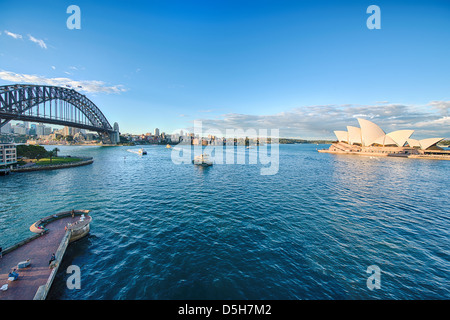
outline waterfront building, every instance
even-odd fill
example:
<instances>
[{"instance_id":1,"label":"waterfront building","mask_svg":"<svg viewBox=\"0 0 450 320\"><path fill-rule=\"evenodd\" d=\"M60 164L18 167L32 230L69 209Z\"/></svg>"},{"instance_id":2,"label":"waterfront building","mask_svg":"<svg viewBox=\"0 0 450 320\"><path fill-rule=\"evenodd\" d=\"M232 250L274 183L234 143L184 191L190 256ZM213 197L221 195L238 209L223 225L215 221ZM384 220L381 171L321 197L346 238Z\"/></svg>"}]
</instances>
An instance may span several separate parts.
<instances>
[{"instance_id":1,"label":"waterfront building","mask_svg":"<svg viewBox=\"0 0 450 320\"><path fill-rule=\"evenodd\" d=\"M86 133L86 140L89 141L93 141L98 139L98 136L94 133Z\"/></svg>"},{"instance_id":2,"label":"waterfront building","mask_svg":"<svg viewBox=\"0 0 450 320\"><path fill-rule=\"evenodd\" d=\"M73 137L74 140L77 141L84 141L86 140L86 136L82 133L81 132L77 132Z\"/></svg>"},{"instance_id":3,"label":"waterfront building","mask_svg":"<svg viewBox=\"0 0 450 320\"><path fill-rule=\"evenodd\" d=\"M17 161L17 153L15 144L12 144L0 143L0 168L15 164Z\"/></svg>"},{"instance_id":4,"label":"waterfront building","mask_svg":"<svg viewBox=\"0 0 450 320\"><path fill-rule=\"evenodd\" d=\"M337 153L380 156L391 156L415 158L416 157L424 158L425 157L434 159L438 158L450 160L450 152L437 146L437 144L445 138L431 138L419 140L411 138L415 130L398 130L386 134L379 126L369 120L361 119L357 119L359 123L360 127L347 126L347 131L334 131L338 141L332 144L328 150L319 150L319 152Z\"/></svg>"}]
</instances>

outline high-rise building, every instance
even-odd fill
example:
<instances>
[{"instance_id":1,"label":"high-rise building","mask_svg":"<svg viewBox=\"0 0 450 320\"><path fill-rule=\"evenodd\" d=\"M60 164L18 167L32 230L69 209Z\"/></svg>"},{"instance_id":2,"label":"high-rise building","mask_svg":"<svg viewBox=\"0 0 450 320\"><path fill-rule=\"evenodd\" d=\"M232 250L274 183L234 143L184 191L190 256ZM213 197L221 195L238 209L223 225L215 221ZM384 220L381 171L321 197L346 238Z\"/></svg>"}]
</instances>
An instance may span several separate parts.
<instances>
[{"instance_id":1,"label":"high-rise building","mask_svg":"<svg viewBox=\"0 0 450 320\"><path fill-rule=\"evenodd\" d=\"M45 135L44 128L45 130L45 125L41 123L39 123L36 127L36 135L39 136Z\"/></svg>"},{"instance_id":2,"label":"high-rise building","mask_svg":"<svg viewBox=\"0 0 450 320\"><path fill-rule=\"evenodd\" d=\"M159 128L155 128L154 133L155 136L159 136Z\"/></svg>"},{"instance_id":3,"label":"high-rise building","mask_svg":"<svg viewBox=\"0 0 450 320\"><path fill-rule=\"evenodd\" d=\"M27 134L26 129L24 125L25 124L17 123L13 128L14 134L25 135Z\"/></svg>"},{"instance_id":4,"label":"high-rise building","mask_svg":"<svg viewBox=\"0 0 450 320\"><path fill-rule=\"evenodd\" d=\"M66 136L72 136L74 135L74 131L72 127L65 126L63 129L63 135Z\"/></svg>"},{"instance_id":5,"label":"high-rise building","mask_svg":"<svg viewBox=\"0 0 450 320\"><path fill-rule=\"evenodd\" d=\"M29 134L29 131L30 127L29 122L24 121L23 123L26 130L26 134Z\"/></svg>"},{"instance_id":6,"label":"high-rise building","mask_svg":"<svg viewBox=\"0 0 450 320\"><path fill-rule=\"evenodd\" d=\"M29 132L29 135L36 135L36 124L31 124Z\"/></svg>"},{"instance_id":7,"label":"high-rise building","mask_svg":"<svg viewBox=\"0 0 450 320\"><path fill-rule=\"evenodd\" d=\"M50 135L52 132L52 128L50 127L44 126L44 135Z\"/></svg>"},{"instance_id":8,"label":"high-rise building","mask_svg":"<svg viewBox=\"0 0 450 320\"><path fill-rule=\"evenodd\" d=\"M0 128L0 133L4 134L8 134L12 133L12 127L10 122L9 122L4 125L4 126Z\"/></svg>"}]
</instances>

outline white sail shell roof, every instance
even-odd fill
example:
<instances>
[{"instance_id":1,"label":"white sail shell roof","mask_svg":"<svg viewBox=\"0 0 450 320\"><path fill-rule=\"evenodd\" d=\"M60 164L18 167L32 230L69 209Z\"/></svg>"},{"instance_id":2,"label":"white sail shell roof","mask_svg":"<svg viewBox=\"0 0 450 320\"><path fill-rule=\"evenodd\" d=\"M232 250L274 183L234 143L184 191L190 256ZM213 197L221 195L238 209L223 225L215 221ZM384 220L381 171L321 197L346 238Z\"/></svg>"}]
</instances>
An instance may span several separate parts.
<instances>
[{"instance_id":1,"label":"white sail shell roof","mask_svg":"<svg viewBox=\"0 0 450 320\"><path fill-rule=\"evenodd\" d=\"M403 147L410 137L414 132L414 130L398 130L388 133L387 136L388 136L394 140L398 147Z\"/></svg>"},{"instance_id":2,"label":"white sail shell roof","mask_svg":"<svg viewBox=\"0 0 450 320\"><path fill-rule=\"evenodd\" d=\"M412 147L420 147L420 143L419 140L409 138L407 141L409 146Z\"/></svg>"},{"instance_id":3,"label":"white sail shell roof","mask_svg":"<svg viewBox=\"0 0 450 320\"><path fill-rule=\"evenodd\" d=\"M397 145L397 144L389 135L385 135L380 137L373 142L374 143L385 146L388 145Z\"/></svg>"},{"instance_id":4,"label":"white sail shell roof","mask_svg":"<svg viewBox=\"0 0 450 320\"><path fill-rule=\"evenodd\" d=\"M424 150L425 150L443 140L445 138L431 138L427 139L423 139L419 141L421 149Z\"/></svg>"},{"instance_id":5,"label":"white sail shell roof","mask_svg":"<svg viewBox=\"0 0 450 320\"><path fill-rule=\"evenodd\" d=\"M357 118L359 119L357 119L359 123L361 128L362 142L364 146L369 146L373 144L377 139L386 135L385 133L379 126L372 122L368 120Z\"/></svg>"},{"instance_id":6,"label":"white sail shell roof","mask_svg":"<svg viewBox=\"0 0 450 320\"><path fill-rule=\"evenodd\" d=\"M348 142L348 132L346 131L334 131L335 134L339 142Z\"/></svg>"},{"instance_id":7,"label":"white sail shell roof","mask_svg":"<svg viewBox=\"0 0 450 320\"><path fill-rule=\"evenodd\" d=\"M361 137L361 129L357 127L349 126L347 126L348 134L348 139L349 144L353 144L355 143L362 144Z\"/></svg>"}]
</instances>

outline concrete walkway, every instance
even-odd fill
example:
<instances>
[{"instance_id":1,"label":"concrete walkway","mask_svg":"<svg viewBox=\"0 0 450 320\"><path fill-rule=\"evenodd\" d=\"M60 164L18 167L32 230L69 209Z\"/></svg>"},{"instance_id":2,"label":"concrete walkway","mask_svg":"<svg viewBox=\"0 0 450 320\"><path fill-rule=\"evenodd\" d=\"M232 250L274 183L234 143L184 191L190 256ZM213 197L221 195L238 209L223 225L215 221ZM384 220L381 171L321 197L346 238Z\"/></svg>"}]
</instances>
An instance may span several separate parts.
<instances>
[{"instance_id":1,"label":"concrete walkway","mask_svg":"<svg viewBox=\"0 0 450 320\"><path fill-rule=\"evenodd\" d=\"M69 216L51 222L45 226L50 232L4 255L0 260L0 287L7 283L9 288L5 291L0 291L0 300L32 300L40 285L45 285L52 271L49 267L49 260L52 254L56 252L65 234L65 226L69 223L73 223L79 220L79 215L73 218ZM8 274L13 268L17 268L18 263L31 258L31 265L24 269L17 270L19 273L19 278L15 281L8 281Z\"/></svg>"}]
</instances>

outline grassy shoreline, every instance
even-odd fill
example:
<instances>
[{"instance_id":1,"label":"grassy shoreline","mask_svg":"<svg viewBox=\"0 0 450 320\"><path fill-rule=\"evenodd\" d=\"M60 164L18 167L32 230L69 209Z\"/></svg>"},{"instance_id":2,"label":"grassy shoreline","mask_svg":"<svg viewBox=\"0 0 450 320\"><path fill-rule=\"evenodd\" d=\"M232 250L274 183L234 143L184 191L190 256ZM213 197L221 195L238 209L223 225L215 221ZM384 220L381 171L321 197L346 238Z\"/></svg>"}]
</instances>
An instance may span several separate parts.
<instances>
[{"instance_id":1,"label":"grassy shoreline","mask_svg":"<svg viewBox=\"0 0 450 320\"><path fill-rule=\"evenodd\" d=\"M48 158L42 158L35 162L36 165L53 165L69 163L82 161L84 159L73 157L53 157L52 159Z\"/></svg>"},{"instance_id":2,"label":"grassy shoreline","mask_svg":"<svg viewBox=\"0 0 450 320\"><path fill-rule=\"evenodd\" d=\"M53 165L64 164L83 161L84 159L76 157L53 157L52 159L48 158L34 159L30 159L26 161L19 161L18 164L20 165L24 165L28 163L33 163L37 166L44 166Z\"/></svg>"}]
</instances>

